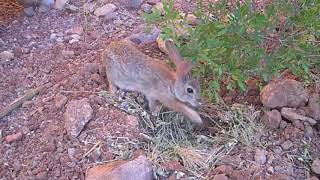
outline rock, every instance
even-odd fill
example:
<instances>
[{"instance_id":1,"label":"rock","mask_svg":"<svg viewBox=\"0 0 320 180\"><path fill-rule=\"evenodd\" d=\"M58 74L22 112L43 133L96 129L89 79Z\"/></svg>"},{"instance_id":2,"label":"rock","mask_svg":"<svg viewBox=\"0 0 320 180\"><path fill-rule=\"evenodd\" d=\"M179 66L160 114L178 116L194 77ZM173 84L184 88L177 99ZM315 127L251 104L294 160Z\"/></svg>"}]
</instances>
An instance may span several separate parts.
<instances>
[{"instance_id":1,"label":"rock","mask_svg":"<svg viewBox=\"0 0 320 180\"><path fill-rule=\"evenodd\" d=\"M5 139L7 143L11 143L16 141L20 141L21 140L23 136L22 132L17 132L19 133L12 134L5 137Z\"/></svg>"},{"instance_id":2,"label":"rock","mask_svg":"<svg viewBox=\"0 0 320 180\"><path fill-rule=\"evenodd\" d=\"M70 50L63 50L62 52L62 56L67 57L74 56L75 52L74 54L74 51Z\"/></svg>"},{"instance_id":3,"label":"rock","mask_svg":"<svg viewBox=\"0 0 320 180\"><path fill-rule=\"evenodd\" d=\"M117 14L114 12L110 13L109 14L104 16L103 20L106 24L107 23L111 22L117 18Z\"/></svg>"},{"instance_id":4,"label":"rock","mask_svg":"<svg viewBox=\"0 0 320 180\"><path fill-rule=\"evenodd\" d=\"M130 9L136 9L140 7L142 5L143 1L144 0L120 0L120 3L126 7Z\"/></svg>"},{"instance_id":5,"label":"rock","mask_svg":"<svg viewBox=\"0 0 320 180\"><path fill-rule=\"evenodd\" d=\"M33 7L32 6L30 7L24 8L24 12L27 17L31 17L35 15L36 13Z\"/></svg>"},{"instance_id":6,"label":"rock","mask_svg":"<svg viewBox=\"0 0 320 180\"><path fill-rule=\"evenodd\" d=\"M147 159L145 156L139 156L139 157L131 161L116 161L109 163L101 165L96 166L90 169L89 170L86 176L86 180L106 180L104 179L113 180L152 180L153 178L153 172L152 165Z\"/></svg>"},{"instance_id":7,"label":"rock","mask_svg":"<svg viewBox=\"0 0 320 180\"><path fill-rule=\"evenodd\" d=\"M47 180L48 178L47 172L45 171L41 171L43 172L38 173L35 178L37 180Z\"/></svg>"},{"instance_id":8,"label":"rock","mask_svg":"<svg viewBox=\"0 0 320 180\"><path fill-rule=\"evenodd\" d=\"M242 180L247 179L251 179L250 176L251 178L251 173L249 171L245 170L237 170L233 171L233 172L230 178L231 179Z\"/></svg>"},{"instance_id":9,"label":"rock","mask_svg":"<svg viewBox=\"0 0 320 180\"><path fill-rule=\"evenodd\" d=\"M8 60L6 61L11 60L14 58L14 55L12 51L10 50L8 51L4 51L0 53L0 59L4 60Z\"/></svg>"},{"instance_id":10,"label":"rock","mask_svg":"<svg viewBox=\"0 0 320 180\"><path fill-rule=\"evenodd\" d=\"M272 166L268 166L266 170L267 173L270 174L274 174L274 168Z\"/></svg>"},{"instance_id":11,"label":"rock","mask_svg":"<svg viewBox=\"0 0 320 180\"><path fill-rule=\"evenodd\" d=\"M162 2L157 2L159 3L156 3L152 9L152 11L156 10L160 12L161 14L165 14L165 13Z\"/></svg>"},{"instance_id":12,"label":"rock","mask_svg":"<svg viewBox=\"0 0 320 180\"><path fill-rule=\"evenodd\" d=\"M212 180L228 180L229 178L224 174L217 174L219 175L215 175Z\"/></svg>"},{"instance_id":13,"label":"rock","mask_svg":"<svg viewBox=\"0 0 320 180\"><path fill-rule=\"evenodd\" d=\"M286 151L290 149L292 146L293 148L293 143L289 140L285 141L281 144L282 149Z\"/></svg>"},{"instance_id":14,"label":"rock","mask_svg":"<svg viewBox=\"0 0 320 180\"><path fill-rule=\"evenodd\" d=\"M271 108L292 107L298 107L305 106L308 100L309 96L308 91L303 87L303 83L290 79L286 79L284 80L278 80L277 82L273 82L264 87L260 95L260 99L262 103L265 107Z\"/></svg>"},{"instance_id":15,"label":"rock","mask_svg":"<svg viewBox=\"0 0 320 180\"><path fill-rule=\"evenodd\" d=\"M71 44L78 42L79 42L80 38L81 38L80 35L76 34L73 34L69 37L71 37L71 41L70 39L69 42Z\"/></svg>"},{"instance_id":16,"label":"rock","mask_svg":"<svg viewBox=\"0 0 320 180\"><path fill-rule=\"evenodd\" d=\"M311 169L315 174L320 175L320 160L318 159L316 159L316 161L315 159L311 165Z\"/></svg>"},{"instance_id":17,"label":"rock","mask_svg":"<svg viewBox=\"0 0 320 180\"><path fill-rule=\"evenodd\" d=\"M143 43L152 43L156 42L157 39L160 33L160 29L156 28L158 27L153 27L151 30L151 32L145 32L145 25L140 25L133 33L133 34L126 38L133 42L138 44Z\"/></svg>"},{"instance_id":18,"label":"rock","mask_svg":"<svg viewBox=\"0 0 320 180\"><path fill-rule=\"evenodd\" d=\"M54 99L54 105L57 109L61 109L67 102L68 101L68 97L65 96L61 94L58 94Z\"/></svg>"},{"instance_id":19,"label":"rock","mask_svg":"<svg viewBox=\"0 0 320 180\"><path fill-rule=\"evenodd\" d=\"M273 110L271 111L265 112L263 116L261 117L261 121L268 127L272 129L278 129L280 127L281 119L282 121L281 116L281 115L279 111L277 110Z\"/></svg>"},{"instance_id":20,"label":"rock","mask_svg":"<svg viewBox=\"0 0 320 180\"><path fill-rule=\"evenodd\" d=\"M272 174L274 175L268 177L267 180L290 180L293 178L289 178L291 177L285 174L277 173L276 174Z\"/></svg>"},{"instance_id":21,"label":"rock","mask_svg":"<svg viewBox=\"0 0 320 180\"><path fill-rule=\"evenodd\" d=\"M96 4L93 0L92 2L86 2L84 5L84 9L89 12L91 13L94 12L94 11Z\"/></svg>"},{"instance_id":22,"label":"rock","mask_svg":"<svg viewBox=\"0 0 320 180\"><path fill-rule=\"evenodd\" d=\"M147 0L146 2L151 5L155 5L161 0Z\"/></svg>"},{"instance_id":23,"label":"rock","mask_svg":"<svg viewBox=\"0 0 320 180\"><path fill-rule=\"evenodd\" d=\"M152 12L152 5L146 3L142 5L141 8L143 11L143 12L148 13L148 14Z\"/></svg>"},{"instance_id":24,"label":"rock","mask_svg":"<svg viewBox=\"0 0 320 180\"><path fill-rule=\"evenodd\" d=\"M54 3L54 0L42 0L41 5L38 10L40 13L44 13L49 11L54 5L55 1Z\"/></svg>"},{"instance_id":25,"label":"rock","mask_svg":"<svg viewBox=\"0 0 320 180\"><path fill-rule=\"evenodd\" d=\"M102 16L106 16L111 13L115 11L118 8L113 4L107 4L103 6L98 8L94 11L94 15L98 17Z\"/></svg>"},{"instance_id":26,"label":"rock","mask_svg":"<svg viewBox=\"0 0 320 180\"><path fill-rule=\"evenodd\" d=\"M13 49L13 52L14 56L19 57L23 55L23 54L27 54L30 53L30 49L26 48L21 48L17 47Z\"/></svg>"},{"instance_id":27,"label":"rock","mask_svg":"<svg viewBox=\"0 0 320 180\"><path fill-rule=\"evenodd\" d=\"M232 174L233 168L231 166L225 165L221 165L219 166L214 169L213 169L212 173L215 174L225 174L229 176Z\"/></svg>"},{"instance_id":28,"label":"rock","mask_svg":"<svg viewBox=\"0 0 320 180\"><path fill-rule=\"evenodd\" d=\"M83 72L86 74L95 74L99 73L99 64L95 63L86 63L85 65L84 63Z\"/></svg>"},{"instance_id":29,"label":"rock","mask_svg":"<svg viewBox=\"0 0 320 180\"><path fill-rule=\"evenodd\" d=\"M78 26L74 26L73 28L66 30L66 32L65 33L70 35L71 34L76 34L81 35L83 32L83 27L80 25L76 25Z\"/></svg>"},{"instance_id":30,"label":"rock","mask_svg":"<svg viewBox=\"0 0 320 180\"><path fill-rule=\"evenodd\" d=\"M41 4L41 0L16 0L16 1L25 7L36 6L40 5Z\"/></svg>"},{"instance_id":31,"label":"rock","mask_svg":"<svg viewBox=\"0 0 320 180\"><path fill-rule=\"evenodd\" d=\"M126 124L132 127L137 128L139 124L138 118L137 117L132 115L128 115L126 118Z\"/></svg>"},{"instance_id":32,"label":"rock","mask_svg":"<svg viewBox=\"0 0 320 180\"><path fill-rule=\"evenodd\" d=\"M158 36L156 40L157 42L158 47L163 53L168 54L167 50L165 46L165 40L162 39L161 36Z\"/></svg>"},{"instance_id":33,"label":"rock","mask_svg":"<svg viewBox=\"0 0 320 180\"><path fill-rule=\"evenodd\" d=\"M93 115L93 110L90 105L87 98L83 98L85 99L78 100L74 100L68 103L67 108L64 115L65 119L65 126L68 133L71 137L78 137L81 132L86 124L90 121Z\"/></svg>"},{"instance_id":34,"label":"rock","mask_svg":"<svg viewBox=\"0 0 320 180\"><path fill-rule=\"evenodd\" d=\"M190 25L195 26L200 24L200 22L198 18L194 15L192 14L188 14L186 17L186 22Z\"/></svg>"},{"instance_id":35,"label":"rock","mask_svg":"<svg viewBox=\"0 0 320 180\"><path fill-rule=\"evenodd\" d=\"M310 98L308 103L307 110L307 115L318 121L320 121L320 98L318 94L312 94Z\"/></svg>"},{"instance_id":36,"label":"rock","mask_svg":"<svg viewBox=\"0 0 320 180\"><path fill-rule=\"evenodd\" d=\"M280 129L285 129L286 128L288 123L285 121L281 121L280 124Z\"/></svg>"},{"instance_id":37,"label":"rock","mask_svg":"<svg viewBox=\"0 0 320 180\"><path fill-rule=\"evenodd\" d=\"M267 159L266 154L268 153L264 150L257 149L254 156L255 162L261 165L265 164Z\"/></svg>"},{"instance_id":38,"label":"rock","mask_svg":"<svg viewBox=\"0 0 320 180\"><path fill-rule=\"evenodd\" d=\"M62 10L64 7L65 9L66 4L70 1L68 0L56 0L54 6L55 9Z\"/></svg>"},{"instance_id":39,"label":"rock","mask_svg":"<svg viewBox=\"0 0 320 180\"><path fill-rule=\"evenodd\" d=\"M296 114L296 109L292 108L282 108L281 111L281 115L285 118L293 122L297 120L306 121L310 123L312 125L316 124L316 121L314 119L301 115L297 113Z\"/></svg>"}]
</instances>

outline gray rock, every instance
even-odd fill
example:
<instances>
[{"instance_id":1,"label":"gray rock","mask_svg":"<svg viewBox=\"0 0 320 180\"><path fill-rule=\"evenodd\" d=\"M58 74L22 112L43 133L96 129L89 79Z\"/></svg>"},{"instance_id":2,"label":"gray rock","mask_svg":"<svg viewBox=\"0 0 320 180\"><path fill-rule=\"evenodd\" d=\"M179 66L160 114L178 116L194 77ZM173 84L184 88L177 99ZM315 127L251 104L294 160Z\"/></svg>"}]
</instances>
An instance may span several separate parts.
<instances>
[{"instance_id":1,"label":"gray rock","mask_svg":"<svg viewBox=\"0 0 320 180\"><path fill-rule=\"evenodd\" d=\"M69 3L69 0L56 0L55 5L54 3L54 8L60 10L62 10L64 7L65 9L66 4Z\"/></svg>"},{"instance_id":2,"label":"gray rock","mask_svg":"<svg viewBox=\"0 0 320 180\"><path fill-rule=\"evenodd\" d=\"M316 161L315 159L311 165L311 169L315 174L320 175L320 160L318 159L316 159Z\"/></svg>"},{"instance_id":3,"label":"gray rock","mask_svg":"<svg viewBox=\"0 0 320 180\"><path fill-rule=\"evenodd\" d=\"M267 152L264 150L257 149L254 156L255 162L256 162L261 165L265 164L267 160Z\"/></svg>"},{"instance_id":4,"label":"gray rock","mask_svg":"<svg viewBox=\"0 0 320 180\"><path fill-rule=\"evenodd\" d=\"M118 8L113 4L107 4L103 6L98 8L94 11L94 15L98 17L103 16L107 16L107 15L112 13Z\"/></svg>"},{"instance_id":5,"label":"gray rock","mask_svg":"<svg viewBox=\"0 0 320 180\"><path fill-rule=\"evenodd\" d=\"M293 145L293 143L289 140L285 141L281 144L282 149L285 150L285 151L290 149Z\"/></svg>"},{"instance_id":6,"label":"gray rock","mask_svg":"<svg viewBox=\"0 0 320 180\"><path fill-rule=\"evenodd\" d=\"M93 110L90 105L87 98L83 98L85 99L78 100L74 100L68 103L67 108L64 114L65 120L65 127L68 133L71 137L78 137L81 132L85 126L92 118L93 114Z\"/></svg>"},{"instance_id":7,"label":"gray rock","mask_svg":"<svg viewBox=\"0 0 320 180\"><path fill-rule=\"evenodd\" d=\"M14 58L14 53L10 50L6 51L4 51L0 53L0 59L4 60L8 60L6 61L11 60Z\"/></svg>"},{"instance_id":8,"label":"gray rock","mask_svg":"<svg viewBox=\"0 0 320 180\"><path fill-rule=\"evenodd\" d=\"M279 111L277 110L273 110L271 111L265 112L265 113L261 118L262 122L268 127L272 129L278 129L280 127L281 119L282 121L281 116L281 115Z\"/></svg>"},{"instance_id":9,"label":"gray rock","mask_svg":"<svg viewBox=\"0 0 320 180\"><path fill-rule=\"evenodd\" d=\"M305 106L308 100L309 96L308 91L303 87L303 83L290 79L285 79L283 80L278 80L277 82L273 82L264 87L260 95L260 97L262 104L266 107L271 108L292 107L298 107Z\"/></svg>"},{"instance_id":10,"label":"gray rock","mask_svg":"<svg viewBox=\"0 0 320 180\"><path fill-rule=\"evenodd\" d=\"M20 4L24 6L24 7L37 6L41 4L42 0L15 0Z\"/></svg>"},{"instance_id":11,"label":"gray rock","mask_svg":"<svg viewBox=\"0 0 320 180\"><path fill-rule=\"evenodd\" d=\"M310 96L309 102L307 108L307 115L318 121L320 121L320 98L318 94L314 94Z\"/></svg>"},{"instance_id":12,"label":"gray rock","mask_svg":"<svg viewBox=\"0 0 320 180\"><path fill-rule=\"evenodd\" d=\"M281 115L285 118L293 122L297 120L306 121L308 122L312 125L316 124L316 121L314 119L301 115L296 112L296 109L292 108L282 108L281 111Z\"/></svg>"},{"instance_id":13,"label":"gray rock","mask_svg":"<svg viewBox=\"0 0 320 180\"><path fill-rule=\"evenodd\" d=\"M38 11L41 13L43 13L47 12L53 7L55 2L53 1L55 0L42 0L41 5L42 6L40 6Z\"/></svg>"},{"instance_id":14,"label":"gray rock","mask_svg":"<svg viewBox=\"0 0 320 180\"><path fill-rule=\"evenodd\" d=\"M141 8L143 11L143 12L147 13L151 13L152 11L152 5L146 3L142 5Z\"/></svg>"},{"instance_id":15,"label":"gray rock","mask_svg":"<svg viewBox=\"0 0 320 180\"><path fill-rule=\"evenodd\" d=\"M147 159L145 156L142 155L137 158L131 161L116 161L106 164L96 166L90 169L89 170L87 174L85 179L88 180L106 180L104 179L113 180L152 180L153 178L153 172L152 165Z\"/></svg>"},{"instance_id":16,"label":"gray rock","mask_svg":"<svg viewBox=\"0 0 320 180\"><path fill-rule=\"evenodd\" d=\"M31 17L35 15L36 12L35 11L33 7L27 7L29 8L24 8L24 12L27 17Z\"/></svg>"},{"instance_id":17,"label":"gray rock","mask_svg":"<svg viewBox=\"0 0 320 180\"><path fill-rule=\"evenodd\" d=\"M94 74L99 73L99 64L95 63L86 63L85 65L84 63L83 72L86 74Z\"/></svg>"},{"instance_id":18,"label":"gray rock","mask_svg":"<svg viewBox=\"0 0 320 180\"><path fill-rule=\"evenodd\" d=\"M158 27L153 27L150 32L146 32L145 26L144 25L140 25L136 30L134 30L133 34L126 38L133 42L138 44L143 43L152 43L156 42L157 39L160 33L160 29L156 28Z\"/></svg>"},{"instance_id":19,"label":"gray rock","mask_svg":"<svg viewBox=\"0 0 320 180\"><path fill-rule=\"evenodd\" d=\"M120 0L120 3L126 7L130 9L136 9L140 7L142 5L143 1L144 0Z\"/></svg>"}]
</instances>

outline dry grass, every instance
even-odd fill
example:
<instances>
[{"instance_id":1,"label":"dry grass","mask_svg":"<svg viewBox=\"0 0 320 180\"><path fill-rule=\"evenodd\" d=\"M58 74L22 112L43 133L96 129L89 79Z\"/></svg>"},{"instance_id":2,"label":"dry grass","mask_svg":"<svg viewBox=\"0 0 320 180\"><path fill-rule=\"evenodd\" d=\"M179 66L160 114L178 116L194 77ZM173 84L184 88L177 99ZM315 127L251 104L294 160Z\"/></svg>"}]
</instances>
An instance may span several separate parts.
<instances>
[{"instance_id":1,"label":"dry grass","mask_svg":"<svg viewBox=\"0 0 320 180\"><path fill-rule=\"evenodd\" d=\"M259 140L255 139L255 134L260 132L262 129L261 123L258 122L260 113L250 106L237 105L230 107L223 105L214 106L210 105L216 112L215 117L202 111L203 116L211 120L215 125L216 131L215 135L208 132L202 132L195 130L192 124L180 114L163 109L158 118L155 126L149 125L152 124L148 113L137 103L133 97L128 96L124 99L120 98L116 100L112 99L106 92L100 94L106 98L108 103L113 105L131 114L140 115L142 127L149 133L145 134L147 141L136 142L128 139L123 143L118 143L118 137L113 137L107 141L112 143L111 148L113 152L123 159L128 158L133 149L141 148L145 150L149 159L153 162L156 176L165 175L164 168L160 164L173 159L180 161L187 171L190 178L201 179L206 179L207 175L202 172L208 172L224 156L230 153L236 145L241 144L247 146L259 145Z\"/></svg>"}]
</instances>

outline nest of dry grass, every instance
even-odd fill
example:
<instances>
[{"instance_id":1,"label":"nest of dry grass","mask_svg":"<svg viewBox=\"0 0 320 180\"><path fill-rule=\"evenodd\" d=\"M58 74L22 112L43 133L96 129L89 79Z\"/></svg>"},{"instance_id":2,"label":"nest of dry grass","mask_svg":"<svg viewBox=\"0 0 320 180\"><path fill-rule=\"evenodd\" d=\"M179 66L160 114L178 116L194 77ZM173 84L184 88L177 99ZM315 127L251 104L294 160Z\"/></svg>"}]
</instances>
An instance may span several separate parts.
<instances>
[{"instance_id":1,"label":"nest of dry grass","mask_svg":"<svg viewBox=\"0 0 320 180\"><path fill-rule=\"evenodd\" d=\"M0 0L0 23L2 23L9 20L14 17L17 16L21 15L21 14L23 11L23 6L18 3L14 0Z\"/></svg>"}]
</instances>

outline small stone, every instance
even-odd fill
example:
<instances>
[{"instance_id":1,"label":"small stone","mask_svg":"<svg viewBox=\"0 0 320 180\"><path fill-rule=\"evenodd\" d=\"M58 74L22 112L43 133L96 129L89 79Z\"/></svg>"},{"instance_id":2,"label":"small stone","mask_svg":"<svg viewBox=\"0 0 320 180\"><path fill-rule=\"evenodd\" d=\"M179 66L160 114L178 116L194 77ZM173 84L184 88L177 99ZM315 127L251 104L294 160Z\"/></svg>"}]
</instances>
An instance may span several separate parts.
<instances>
[{"instance_id":1,"label":"small stone","mask_svg":"<svg viewBox=\"0 0 320 180\"><path fill-rule=\"evenodd\" d=\"M92 2L86 2L84 5L84 9L91 13L94 12L94 11L96 4L93 0Z\"/></svg>"},{"instance_id":2,"label":"small stone","mask_svg":"<svg viewBox=\"0 0 320 180\"><path fill-rule=\"evenodd\" d=\"M166 14L165 13L162 2L158 2L158 3L155 4L157 5L154 5L153 9L158 11L162 14Z\"/></svg>"},{"instance_id":3,"label":"small stone","mask_svg":"<svg viewBox=\"0 0 320 180\"><path fill-rule=\"evenodd\" d=\"M165 41L160 37L162 36L158 36L156 40L157 42L158 48L164 53L168 54L168 52L165 45Z\"/></svg>"},{"instance_id":4,"label":"small stone","mask_svg":"<svg viewBox=\"0 0 320 180\"><path fill-rule=\"evenodd\" d=\"M14 57L14 53L11 51L4 51L0 53L0 59L5 60L12 60Z\"/></svg>"},{"instance_id":5,"label":"small stone","mask_svg":"<svg viewBox=\"0 0 320 180\"><path fill-rule=\"evenodd\" d=\"M6 136L5 140L6 140L7 143L10 143L22 140L23 135L22 132L20 132Z\"/></svg>"},{"instance_id":6,"label":"small stone","mask_svg":"<svg viewBox=\"0 0 320 180\"><path fill-rule=\"evenodd\" d=\"M139 43L152 43L156 42L157 39L160 33L160 29L156 28L158 27L153 27L150 32L146 32L145 29L145 25L141 25L141 26L134 30L133 34L126 38L135 43L141 44Z\"/></svg>"},{"instance_id":7,"label":"small stone","mask_svg":"<svg viewBox=\"0 0 320 180\"><path fill-rule=\"evenodd\" d=\"M73 28L66 30L66 32L65 33L70 35L71 34L76 34L81 35L83 33L83 29L82 26L78 25L76 26L73 27Z\"/></svg>"},{"instance_id":8,"label":"small stone","mask_svg":"<svg viewBox=\"0 0 320 180\"><path fill-rule=\"evenodd\" d=\"M80 35L76 34L73 34L69 37L71 37L71 41L70 39L69 42L71 44L78 42L79 42L80 38L81 38Z\"/></svg>"},{"instance_id":9,"label":"small stone","mask_svg":"<svg viewBox=\"0 0 320 180\"><path fill-rule=\"evenodd\" d=\"M64 7L65 9L66 4L70 1L68 0L56 0L54 6L55 9L62 10Z\"/></svg>"},{"instance_id":10,"label":"small stone","mask_svg":"<svg viewBox=\"0 0 320 180\"><path fill-rule=\"evenodd\" d=\"M24 12L27 17L31 17L35 15L36 13L33 7L32 6L30 7L24 8Z\"/></svg>"},{"instance_id":11,"label":"small stone","mask_svg":"<svg viewBox=\"0 0 320 180\"><path fill-rule=\"evenodd\" d=\"M95 63L86 63L85 65L84 63L83 71L84 73L91 74L95 74L99 73L99 64Z\"/></svg>"},{"instance_id":12,"label":"small stone","mask_svg":"<svg viewBox=\"0 0 320 180\"><path fill-rule=\"evenodd\" d=\"M281 115L279 111L277 110L273 110L271 111L265 112L265 113L261 118L262 122L268 127L272 129L278 129L280 125L281 121Z\"/></svg>"},{"instance_id":13,"label":"small stone","mask_svg":"<svg viewBox=\"0 0 320 180\"><path fill-rule=\"evenodd\" d=\"M155 5L161 0L147 0L147 3L151 5Z\"/></svg>"},{"instance_id":14,"label":"small stone","mask_svg":"<svg viewBox=\"0 0 320 180\"><path fill-rule=\"evenodd\" d=\"M314 94L310 96L309 102L307 107L308 113L308 115L314 119L318 121L320 121L320 98L318 94Z\"/></svg>"},{"instance_id":15,"label":"small stone","mask_svg":"<svg viewBox=\"0 0 320 180\"><path fill-rule=\"evenodd\" d=\"M221 156L220 162L217 162L217 165L229 165L233 167L237 167L241 164L241 160L242 161L240 156L239 155L237 156L226 155L222 157Z\"/></svg>"},{"instance_id":16,"label":"small stone","mask_svg":"<svg viewBox=\"0 0 320 180\"><path fill-rule=\"evenodd\" d=\"M288 123L285 121L281 121L280 124L280 129L285 129L286 128Z\"/></svg>"},{"instance_id":17,"label":"small stone","mask_svg":"<svg viewBox=\"0 0 320 180\"><path fill-rule=\"evenodd\" d=\"M290 149L292 146L293 148L293 143L289 140L285 141L281 144L282 149L286 151Z\"/></svg>"},{"instance_id":18,"label":"small stone","mask_svg":"<svg viewBox=\"0 0 320 180\"><path fill-rule=\"evenodd\" d=\"M67 102L68 101L68 97L65 96L61 94L58 94L54 99L54 104L57 109L61 109Z\"/></svg>"},{"instance_id":19,"label":"small stone","mask_svg":"<svg viewBox=\"0 0 320 180\"><path fill-rule=\"evenodd\" d=\"M116 19L117 18L117 14L115 12L111 12L113 13L110 13L104 16L103 20L105 23L109 23Z\"/></svg>"},{"instance_id":20,"label":"small stone","mask_svg":"<svg viewBox=\"0 0 320 180\"><path fill-rule=\"evenodd\" d=\"M74 56L75 52L74 54L74 51L70 50L63 50L62 52L62 56L67 57Z\"/></svg>"},{"instance_id":21,"label":"small stone","mask_svg":"<svg viewBox=\"0 0 320 180\"><path fill-rule=\"evenodd\" d=\"M135 128L138 127L139 123L138 118L137 117L132 115L128 115L126 118L126 124L128 124L130 126Z\"/></svg>"},{"instance_id":22,"label":"small stone","mask_svg":"<svg viewBox=\"0 0 320 180\"><path fill-rule=\"evenodd\" d=\"M296 120L306 121L310 123L312 125L316 124L316 121L314 119L301 115L297 113L296 114L296 109L292 108L282 108L281 111L281 115L285 118L293 122Z\"/></svg>"},{"instance_id":23,"label":"small stone","mask_svg":"<svg viewBox=\"0 0 320 180\"><path fill-rule=\"evenodd\" d=\"M256 162L261 165L265 164L267 159L266 154L268 153L264 150L257 149L254 156L255 162Z\"/></svg>"},{"instance_id":24,"label":"small stone","mask_svg":"<svg viewBox=\"0 0 320 180\"><path fill-rule=\"evenodd\" d=\"M190 25L195 26L200 24L200 22L195 15L191 14L188 14L186 17L186 22Z\"/></svg>"},{"instance_id":25,"label":"small stone","mask_svg":"<svg viewBox=\"0 0 320 180\"><path fill-rule=\"evenodd\" d=\"M232 174L233 168L231 166L225 165L221 165L217 167L211 172L214 174L225 174L229 176Z\"/></svg>"},{"instance_id":26,"label":"small stone","mask_svg":"<svg viewBox=\"0 0 320 180\"><path fill-rule=\"evenodd\" d=\"M115 11L117 8L114 4L107 4L99 8L97 8L94 12L95 16L99 17L101 16L105 16Z\"/></svg>"},{"instance_id":27,"label":"small stone","mask_svg":"<svg viewBox=\"0 0 320 180\"><path fill-rule=\"evenodd\" d=\"M33 101L27 101L23 102L22 106L23 108L27 108L31 106L33 103Z\"/></svg>"},{"instance_id":28,"label":"small stone","mask_svg":"<svg viewBox=\"0 0 320 180\"><path fill-rule=\"evenodd\" d=\"M212 180L228 180L229 178L224 174L217 174L219 175L215 175Z\"/></svg>"},{"instance_id":29,"label":"small stone","mask_svg":"<svg viewBox=\"0 0 320 180\"><path fill-rule=\"evenodd\" d=\"M270 167L267 167L267 173L271 175L272 174L274 173L274 168L272 166L268 166Z\"/></svg>"},{"instance_id":30,"label":"small stone","mask_svg":"<svg viewBox=\"0 0 320 180\"><path fill-rule=\"evenodd\" d=\"M264 87L260 95L260 99L262 103L265 107L271 108L292 107L298 107L305 106L309 98L309 96L308 91L304 88L303 83L296 81L292 79L287 79L283 80L279 80L275 82L273 82Z\"/></svg>"},{"instance_id":31,"label":"small stone","mask_svg":"<svg viewBox=\"0 0 320 180\"><path fill-rule=\"evenodd\" d=\"M142 5L141 8L143 11L143 12L148 13L148 14L152 12L152 5L146 3Z\"/></svg>"},{"instance_id":32,"label":"small stone","mask_svg":"<svg viewBox=\"0 0 320 180\"><path fill-rule=\"evenodd\" d=\"M47 180L48 178L47 172L43 171L37 174L35 179L38 180Z\"/></svg>"},{"instance_id":33,"label":"small stone","mask_svg":"<svg viewBox=\"0 0 320 180\"><path fill-rule=\"evenodd\" d=\"M120 3L126 7L130 9L136 9L140 7L142 5L143 1L144 0L120 0Z\"/></svg>"},{"instance_id":34,"label":"small stone","mask_svg":"<svg viewBox=\"0 0 320 180\"><path fill-rule=\"evenodd\" d=\"M134 180L152 180L153 178L153 173L152 164L149 162L145 156L139 156L139 157L131 161L116 161L101 165L96 166L90 169L89 170L87 174L85 179L90 180L96 180L113 179Z\"/></svg>"},{"instance_id":35,"label":"small stone","mask_svg":"<svg viewBox=\"0 0 320 180\"><path fill-rule=\"evenodd\" d=\"M320 175L320 160L318 159L316 159L316 161L315 159L311 165L311 169L315 174Z\"/></svg>"},{"instance_id":36,"label":"small stone","mask_svg":"<svg viewBox=\"0 0 320 180\"><path fill-rule=\"evenodd\" d=\"M78 137L81 132L85 126L91 119L93 115L93 110L90 105L87 98L83 98L85 99L78 100L74 100L69 103L68 102L67 108L64 115L65 117L65 126L69 135L72 137Z\"/></svg>"}]
</instances>

